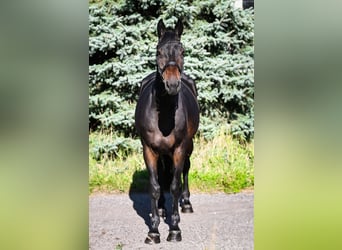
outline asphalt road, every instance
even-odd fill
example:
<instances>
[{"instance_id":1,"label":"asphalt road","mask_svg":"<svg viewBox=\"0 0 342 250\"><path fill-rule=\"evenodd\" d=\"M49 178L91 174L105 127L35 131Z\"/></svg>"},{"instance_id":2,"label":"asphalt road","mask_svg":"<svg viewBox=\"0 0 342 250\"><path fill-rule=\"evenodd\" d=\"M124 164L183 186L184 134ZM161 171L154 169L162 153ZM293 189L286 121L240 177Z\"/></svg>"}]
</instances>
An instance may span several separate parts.
<instances>
[{"instance_id":1,"label":"asphalt road","mask_svg":"<svg viewBox=\"0 0 342 250\"><path fill-rule=\"evenodd\" d=\"M90 196L89 201L89 249L95 250L134 249L197 249L254 249L254 243L253 210L254 192L246 192L242 193L229 195L225 194L193 194L190 199L195 213L189 214L180 213L181 221L179 225L182 231L182 242L169 242L165 240L168 235L168 231L169 213L167 220L161 220L159 228L161 243L154 245L148 245L144 243L148 230L150 207L150 200L148 194L137 194L137 193L122 195L115 194L111 195L107 195L99 194ZM170 211L171 201L171 196L167 194L167 210Z\"/></svg>"}]
</instances>

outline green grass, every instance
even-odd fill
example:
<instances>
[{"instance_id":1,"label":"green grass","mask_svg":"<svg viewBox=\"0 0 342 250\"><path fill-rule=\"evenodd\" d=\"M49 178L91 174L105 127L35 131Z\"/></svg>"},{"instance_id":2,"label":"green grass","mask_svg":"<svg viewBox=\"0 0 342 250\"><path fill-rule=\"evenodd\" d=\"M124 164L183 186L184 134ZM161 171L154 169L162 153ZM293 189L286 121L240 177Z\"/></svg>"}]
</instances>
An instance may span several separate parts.
<instances>
[{"instance_id":1,"label":"green grass","mask_svg":"<svg viewBox=\"0 0 342 250\"><path fill-rule=\"evenodd\" d=\"M189 173L189 177L191 184L192 191L209 192L223 191L227 193L233 193L238 192L245 188L249 188L254 186L254 143L242 143L221 131L219 134L210 141L207 141L201 138L195 140L195 148L191 160L191 169Z\"/></svg>"},{"instance_id":2,"label":"green grass","mask_svg":"<svg viewBox=\"0 0 342 250\"><path fill-rule=\"evenodd\" d=\"M219 192L234 193L246 188L253 188L254 184L254 143L239 142L238 140L227 134L223 130L212 139L208 141L201 137L195 139L193 153L191 157L191 166L189 174L189 183L191 192ZM147 191L148 187L148 176L141 152L131 152L128 154L119 150L115 157L102 157L100 160L89 153L89 189L90 193L97 192L120 192L139 191ZM99 138L105 138L104 134L96 134L90 133L90 150L94 147Z\"/></svg>"}]
</instances>

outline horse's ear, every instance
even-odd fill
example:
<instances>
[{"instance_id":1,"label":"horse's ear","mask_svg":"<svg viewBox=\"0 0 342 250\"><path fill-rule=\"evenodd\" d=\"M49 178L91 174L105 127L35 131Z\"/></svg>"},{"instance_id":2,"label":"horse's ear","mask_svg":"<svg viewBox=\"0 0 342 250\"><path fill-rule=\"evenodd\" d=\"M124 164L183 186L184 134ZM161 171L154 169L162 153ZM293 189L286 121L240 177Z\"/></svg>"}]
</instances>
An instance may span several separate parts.
<instances>
[{"instance_id":1,"label":"horse's ear","mask_svg":"<svg viewBox=\"0 0 342 250\"><path fill-rule=\"evenodd\" d=\"M179 19L178 19L175 29L176 35L180 38L182 34L183 30L183 24L181 20Z\"/></svg>"},{"instance_id":2,"label":"horse's ear","mask_svg":"<svg viewBox=\"0 0 342 250\"><path fill-rule=\"evenodd\" d=\"M166 29L164 23L162 19L160 19L157 26L158 38L160 39L164 34Z\"/></svg>"}]
</instances>

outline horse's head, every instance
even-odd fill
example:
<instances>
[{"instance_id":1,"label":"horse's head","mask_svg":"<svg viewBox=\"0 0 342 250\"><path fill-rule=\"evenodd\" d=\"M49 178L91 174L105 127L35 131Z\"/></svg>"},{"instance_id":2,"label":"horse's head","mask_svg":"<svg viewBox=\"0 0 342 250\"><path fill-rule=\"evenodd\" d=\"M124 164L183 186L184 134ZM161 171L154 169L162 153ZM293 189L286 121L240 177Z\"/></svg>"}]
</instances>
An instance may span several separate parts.
<instances>
[{"instance_id":1,"label":"horse's head","mask_svg":"<svg viewBox=\"0 0 342 250\"><path fill-rule=\"evenodd\" d=\"M157 66L158 72L161 77L164 84L166 90L169 95L176 95L179 91L181 87L181 74L183 70L184 59L183 58L184 54L184 50L180 40L182 34L183 28L183 24L179 19L174 30L170 29L166 29L163 20L159 20L157 28L158 34L157 59Z\"/></svg>"}]
</instances>

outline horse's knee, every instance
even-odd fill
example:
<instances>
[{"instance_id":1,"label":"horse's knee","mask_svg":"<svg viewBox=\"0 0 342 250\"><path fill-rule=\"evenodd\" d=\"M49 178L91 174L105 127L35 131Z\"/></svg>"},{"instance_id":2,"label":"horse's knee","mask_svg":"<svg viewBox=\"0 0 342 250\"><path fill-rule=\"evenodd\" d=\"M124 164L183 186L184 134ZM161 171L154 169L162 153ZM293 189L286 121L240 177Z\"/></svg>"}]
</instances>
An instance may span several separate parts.
<instances>
[{"instance_id":1,"label":"horse's knee","mask_svg":"<svg viewBox=\"0 0 342 250\"><path fill-rule=\"evenodd\" d=\"M171 184L170 189L170 190L173 195L177 195L179 194L181 189L180 180L174 179Z\"/></svg>"},{"instance_id":2,"label":"horse's knee","mask_svg":"<svg viewBox=\"0 0 342 250\"><path fill-rule=\"evenodd\" d=\"M154 186L152 183L151 188L151 192L150 190L152 198L156 200L159 200L161 191L160 190L160 186L156 184Z\"/></svg>"}]
</instances>

